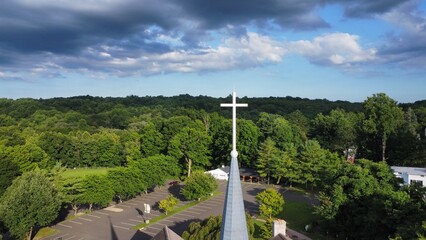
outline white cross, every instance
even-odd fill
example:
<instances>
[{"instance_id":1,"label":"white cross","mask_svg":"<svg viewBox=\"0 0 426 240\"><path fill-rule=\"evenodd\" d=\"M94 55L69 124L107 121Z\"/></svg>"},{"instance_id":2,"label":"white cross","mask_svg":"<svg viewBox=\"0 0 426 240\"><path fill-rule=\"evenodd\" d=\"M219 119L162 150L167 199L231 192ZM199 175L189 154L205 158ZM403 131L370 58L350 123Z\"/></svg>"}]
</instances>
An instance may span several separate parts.
<instances>
[{"instance_id":1,"label":"white cross","mask_svg":"<svg viewBox=\"0 0 426 240\"><path fill-rule=\"evenodd\" d=\"M238 153L236 149L236 108L239 107L248 107L248 104L241 103L239 104L236 103L236 93L235 90L232 94L232 103L223 103L219 106L224 107L232 107L233 112L232 121L232 143L233 149L231 153L231 156L236 158L238 155Z\"/></svg>"}]
</instances>

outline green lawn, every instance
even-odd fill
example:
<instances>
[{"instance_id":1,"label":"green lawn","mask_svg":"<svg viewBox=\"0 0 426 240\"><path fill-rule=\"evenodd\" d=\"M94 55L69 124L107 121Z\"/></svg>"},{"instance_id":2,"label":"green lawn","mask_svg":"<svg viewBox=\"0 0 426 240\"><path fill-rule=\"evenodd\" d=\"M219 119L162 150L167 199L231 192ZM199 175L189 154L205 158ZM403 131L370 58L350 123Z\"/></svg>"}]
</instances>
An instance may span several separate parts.
<instances>
[{"instance_id":1,"label":"green lawn","mask_svg":"<svg viewBox=\"0 0 426 240\"><path fill-rule=\"evenodd\" d=\"M107 171L113 168L78 168L76 169L68 169L64 172L62 173L62 177L67 178L68 178L79 177L77 178L84 177L90 175L103 175L107 174Z\"/></svg>"},{"instance_id":2,"label":"green lawn","mask_svg":"<svg viewBox=\"0 0 426 240\"><path fill-rule=\"evenodd\" d=\"M279 214L278 218L284 219L287 223L287 226L292 229L308 236L314 239L326 239L325 237L317 233L305 232L305 225L310 224L320 218L312 213L313 207L309 204L305 202L292 201L286 200L283 212ZM255 220L255 229L254 240L261 240L260 233L260 228L264 223L260 221Z\"/></svg>"},{"instance_id":3,"label":"green lawn","mask_svg":"<svg viewBox=\"0 0 426 240\"><path fill-rule=\"evenodd\" d=\"M279 217L285 220L290 228L291 228L298 231L304 230L305 225L310 224L314 221L318 219L318 217L312 213L313 209L313 207L309 204L305 202L288 201L288 199L285 203L283 212L279 215Z\"/></svg>"},{"instance_id":4,"label":"green lawn","mask_svg":"<svg viewBox=\"0 0 426 240\"><path fill-rule=\"evenodd\" d=\"M50 227L43 227L45 228L41 228L34 237L33 240L38 240L43 238L49 236L59 233L59 230L54 229Z\"/></svg>"}]
</instances>

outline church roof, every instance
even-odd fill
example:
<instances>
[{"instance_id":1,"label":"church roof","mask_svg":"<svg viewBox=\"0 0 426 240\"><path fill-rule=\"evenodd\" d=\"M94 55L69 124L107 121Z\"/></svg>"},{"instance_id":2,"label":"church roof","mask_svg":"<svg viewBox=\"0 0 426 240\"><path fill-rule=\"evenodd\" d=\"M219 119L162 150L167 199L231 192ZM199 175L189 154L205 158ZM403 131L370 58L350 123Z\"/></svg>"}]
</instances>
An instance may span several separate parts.
<instances>
[{"instance_id":1,"label":"church roof","mask_svg":"<svg viewBox=\"0 0 426 240\"><path fill-rule=\"evenodd\" d=\"M245 213L243 197L237 158L232 156L231 161L231 165L224 206L224 209L222 217L222 222L221 233L220 240L248 240L248 233L247 229Z\"/></svg>"},{"instance_id":2,"label":"church roof","mask_svg":"<svg viewBox=\"0 0 426 240\"><path fill-rule=\"evenodd\" d=\"M169 228L166 226L164 226L164 228L154 236L151 240L184 240L179 235L174 232Z\"/></svg>"}]
</instances>

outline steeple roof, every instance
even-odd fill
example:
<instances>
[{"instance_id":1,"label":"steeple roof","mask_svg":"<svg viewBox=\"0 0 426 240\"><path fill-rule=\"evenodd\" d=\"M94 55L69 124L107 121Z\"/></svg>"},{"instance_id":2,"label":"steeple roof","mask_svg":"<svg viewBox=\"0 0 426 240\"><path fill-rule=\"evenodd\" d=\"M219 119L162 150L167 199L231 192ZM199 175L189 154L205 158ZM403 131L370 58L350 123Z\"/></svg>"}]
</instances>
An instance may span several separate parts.
<instances>
[{"instance_id":1,"label":"steeple roof","mask_svg":"<svg viewBox=\"0 0 426 240\"><path fill-rule=\"evenodd\" d=\"M231 157L231 165L229 178L227 188L222 219L221 235L220 238L222 240L249 240L248 235L245 212L244 208L244 204L239 172L238 165L237 157Z\"/></svg>"}]
</instances>

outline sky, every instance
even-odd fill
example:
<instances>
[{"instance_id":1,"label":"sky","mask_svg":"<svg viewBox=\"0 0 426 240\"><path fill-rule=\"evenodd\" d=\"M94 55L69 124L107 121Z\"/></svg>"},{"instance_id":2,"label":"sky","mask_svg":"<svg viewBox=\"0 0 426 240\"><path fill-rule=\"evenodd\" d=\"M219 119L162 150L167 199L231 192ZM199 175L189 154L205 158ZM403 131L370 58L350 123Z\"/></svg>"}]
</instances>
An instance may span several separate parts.
<instances>
[{"instance_id":1,"label":"sky","mask_svg":"<svg viewBox=\"0 0 426 240\"><path fill-rule=\"evenodd\" d=\"M374 94L383 92L400 103L406 103L426 99L426 1L414 0L201 0L2 0L0 11L0 98L41 98L64 97L84 95L122 97L131 95L144 96L173 96L183 94L225 97L235 90L239 96L256 97L294 97L362 102Z\"/></svg>"}]
</instances>

